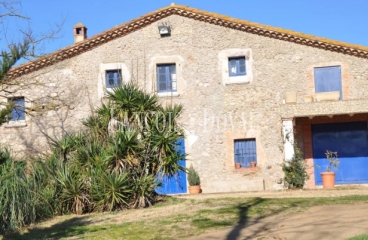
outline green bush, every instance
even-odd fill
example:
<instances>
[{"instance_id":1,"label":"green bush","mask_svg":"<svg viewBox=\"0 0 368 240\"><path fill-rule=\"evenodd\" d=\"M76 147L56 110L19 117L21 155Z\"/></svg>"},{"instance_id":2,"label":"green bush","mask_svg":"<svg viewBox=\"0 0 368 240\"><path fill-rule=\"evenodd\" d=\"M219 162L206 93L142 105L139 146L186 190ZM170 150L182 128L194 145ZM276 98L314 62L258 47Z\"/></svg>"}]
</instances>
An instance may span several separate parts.
<instances>
[{"instance_id":1,"label":"green bush","mask_svg":"<svg viewBox=\"0 0 368 240\"><path fill-rule=\"evenodd\" d=\"M181 105L161 106L156 95L147 94L136 86L127 84L106 93L107 103L102 105L88 118L83 121L85 129L77 134L65 133L63 138L51 140L51 154L35 162L29 159L16 161L8 150L0 149L0 234L21 228L24 226L55 215L71 213L80 214L96 211L110 211L133 208L141 208L150 206L155 202L157 182L157 176L171 176L186 169L179 164L180 160L185 159L185 154L178 153L176 143L182 136L184 131L178 124L176 120L183 109ZM199 178L197 174L196 180L199 184ZM119 122L117 126L110 124Z\"/></svg>"},{"instance_id":2,"label":"green bush","mask_svg":"<svg viewBox=\"0 0 368 240\"><path fill-rule=\"evenodd\" d=\"M192 164L188 170L188 182L190 186L195 186L200 185L200 178L197 172L193 167Z\"/></svg>"},{"instance_id":3,"label":"green bush","mask_svg":"<svg viewBox=\"0 0 368 240\"><path fill-rule=\"evenodd\" d=\"M15 160L8 148L0 148L0 234L9 232L23 227L36 222L36 221L53 215L52 207L44 197L44 193L46 196L46 189L43 188L43 184L45 180L41 170L37 166L35 162L20 160Z\"/></svg>"},{"instance_id":4,"label":"green bush","mask_svg":"<svg viewBox=\"0 0 368 240\"><path fill-rule=\"evenodd\" d=\"M285 160L282 165L282 169L283 169L285 175L284 179L286 183L288 188L303 188L305 183L309 178L309 176L306 171L307 167L306 162L299 148L295 146L294 149L294 155L292 159L288 161Z\"/></svg>"}]
</instances>

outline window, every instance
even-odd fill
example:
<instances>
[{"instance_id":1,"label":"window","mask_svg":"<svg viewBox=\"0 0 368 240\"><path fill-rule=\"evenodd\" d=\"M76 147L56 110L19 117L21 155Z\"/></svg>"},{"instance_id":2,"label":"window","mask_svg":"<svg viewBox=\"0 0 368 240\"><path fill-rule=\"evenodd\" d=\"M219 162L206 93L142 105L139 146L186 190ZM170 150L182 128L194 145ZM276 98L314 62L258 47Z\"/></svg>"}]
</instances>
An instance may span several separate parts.
<instances>
[{"instance_id":1,"label":"window","mask_svg":"<svg viewBox=\"0 0 368 240\"><path fill-rule=\"evenodd\" d=\"M314 68L314 74L315 92L324 92L339 91L340 93L340 99L342 99L342 94L341 73L341 66L332 66L330 67L318 67Z\"/></svg>"},{"instance_id":2,"label":"window","mask_svg":"<svg viewBox=\"0 0 368 240\"><path fill-rule=\"evenodd\" d=\"M106 88L112 88L116 87L121 86L122 82L122 78L121 71L119 70L107 70L106 73Z\"/></svg>"},{"instance_id":3,"label":"window","mask_svg":"<svg viewBox=\"0 0 368 240\"><path fill-rule=\"evenodd\" d=\"M237 57L235 58L229 58L229 75L230 77L235 76L242 76L246 75L246 64L245 57Z\"/></svg>"},{"instance_id":4,"label":"window","mask_svg":"<svg viewBox=\"0 0 368 240\"><path fill-rule=\"evenodd\" d=\"M163 65L157 65L157 83L158 89L157 89L159 93L166 92L176 92L177 90L177 86L176 69L176 65L174 64L165 64Z\"/></svg>"},{"instance_id":5,"label":"window","mask_svg":"<svg viewBox=\"0 0 368 240\"><path fill-rule=\"evenodd\" d=\"M17 98L13 98L9 99L9 102L15 104L10 115L9 121L14 121L25 120L25 102L24 97L15 97Z\"/></svg>"},{"instance_id":6,"label":"window","mask_svg":"<svg viewBox=\"0 0 368 240\"><path fill-rule=\"evenodd\" d=\"M242 140L235 140L234 143L234 149L235 163L240 163L242 167L251 167L251 162L256 162L257 164L256 144L256 143L255 139L246 139Z\"/></svg>"}]
</instances>

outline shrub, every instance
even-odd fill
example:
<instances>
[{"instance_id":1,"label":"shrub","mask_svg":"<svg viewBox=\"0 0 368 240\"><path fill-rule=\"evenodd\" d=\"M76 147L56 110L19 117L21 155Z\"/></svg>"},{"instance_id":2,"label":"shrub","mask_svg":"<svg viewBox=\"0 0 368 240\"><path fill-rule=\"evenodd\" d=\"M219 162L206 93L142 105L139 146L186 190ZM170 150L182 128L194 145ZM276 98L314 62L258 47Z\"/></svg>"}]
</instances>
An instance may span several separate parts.
<instances>
[{"instance_id":1,"label":"shrub","mask_svg":"<svg viewBox=\"0 0 368 240\"><path fill-rule=\"evenodd\" d=\"M65 133L63 138L52 140L50 156L44 158L39 161L15 161L8 150L0 150L0 233L18 229L39 220L59 214L72 213L81 214L96 211L112 211L127 208L139 208L151 206L155 202L157 182L157 176L173 176L179 171L186 171L178 162L185 158L185 154L178 152L177 141L182 138L184 130L176 121L182 110L182 105L160 106L157 96L146 93L137 87L127 84L106 93L108 102L97 108L93 115L83 121L86 128L81 132L76 134ZM198 175L192 168L189 183L200 184Z\"/></svg>"},{"instance_id":2,"label":"shrub","mask_svg":"<svg viewBox=\"0 0 368 240\"><path fill-rule=\"evenodd\" d=\"M200 185L200 178L197 172L193 167L192 164L188 170L188 181L190 186L195 186Z\"/></svg>"},{"instance_id":3,"label":"shrub","mask_svg":"<svg viewBox=\"0 0 368 240\"><path fill-rule=\"evenodd\" d=\"M306 171L307 167L303 155L300 150L297 146L294 146L294 155L292 159L288 161L285 160L282 165L282 169L283 169L285 175L284 179L286 184L287 184L288 188L303 188L303 187L305 183L309 178L309 177Z\"/></svg>"},{"instance_id":4,"label":"shrub","mask_svg":"<svg viewBox=\"0 0 368 240\"><path fill-rule=\"evenodd\" d=\"M42 186L43 178L40 173L40 170L35 169L35 165L29 161L16 161L11 154L10 150L6 148L0 148L0 234L6 233L23 227L29 224L35 223L38 220L43 218L52 216L52 210L47 201L42 196Z\"/></svg>"}]
</instances>

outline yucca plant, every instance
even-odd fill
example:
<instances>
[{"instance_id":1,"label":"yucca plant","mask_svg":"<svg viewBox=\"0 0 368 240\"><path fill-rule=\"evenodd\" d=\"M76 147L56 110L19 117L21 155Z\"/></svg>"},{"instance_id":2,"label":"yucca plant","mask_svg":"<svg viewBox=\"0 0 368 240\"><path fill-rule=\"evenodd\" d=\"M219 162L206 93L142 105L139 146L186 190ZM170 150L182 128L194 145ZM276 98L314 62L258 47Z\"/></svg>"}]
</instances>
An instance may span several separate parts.
<instances>
[{"instance_id":1,"label":"yucca plant","mask_svg":"<svg viewBox=\"0 0 368 240\"><path fill-rule=\"evenodd\" d=\"M58 170L56 172L56 178L61 188L61 193L60 197L62 202L66 208L68 210L76 214L81 214L85 212L90 202L89 198L90 198L87 184L85 179L81 173L78 168L68 163L62 163Z\"/></svg>"},{"instance_id":2,"label":"yucca plant","mask_svg":"<svg viewBox=\"0 0 368 240\"><path fill-rule=\"evenodd\" d=\"M132 180L132 188L133 192L132 207L135 208L143 208L151 206L154 202L155 196L156 196L155 191L154 191L157 186L156 178L152 175L144 175L142 176L135 176Z\"/></svg>"},{"instance_id":3,"label":"yucca plant","mask_svg":"<svg viewBox=\"0 0 368 240\"><path fill-rule=\"evenodd\" d=\"M92 195L94 200L95 200L99 210L106 210L110 211L127 207L128 203L128 199L130 198L132 191L127 174L123 173L123 174L116 171L108 172L96 171L94 176L92 180L93 184Z\"/></svg>"}]
</instances>

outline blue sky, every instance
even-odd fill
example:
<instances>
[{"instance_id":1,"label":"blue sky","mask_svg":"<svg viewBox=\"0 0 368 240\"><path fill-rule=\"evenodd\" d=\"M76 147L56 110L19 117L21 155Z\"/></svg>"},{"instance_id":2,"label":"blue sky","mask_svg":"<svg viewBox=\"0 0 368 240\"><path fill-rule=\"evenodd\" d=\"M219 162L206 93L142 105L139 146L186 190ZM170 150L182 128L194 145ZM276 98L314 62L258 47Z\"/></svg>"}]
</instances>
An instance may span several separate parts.
<instances>
[{"instance_id":1,"label":"blue sky","mask_svg":"<svg viewBox=\"0 0 368 240\"><path fill-rule=\"evenodd\" d=\"M241 19L309 34L350 43L368 46L368 0L352 0L348 1L340 0L238 0L229 1L212 0L181 0L174 3L184 5L203 10L222 14ZM81 22L88 28L89 37L155 10L169 5L174 1L160 0L151 1L147 0L136 0L132 1L118 0L23 0L21 12L31 18L29 25L35 34L45 32L56 23L61 23L64 19L64 24L59 38L45 45L44 52L50 52L73 44L73 37L72 28L76 23ZM15 38L19 33L18 28L24 27L24 21L13 20L4 26L7 33L7 39Z\"/></svg>"}]
</instances>

